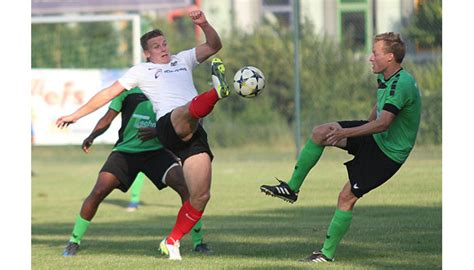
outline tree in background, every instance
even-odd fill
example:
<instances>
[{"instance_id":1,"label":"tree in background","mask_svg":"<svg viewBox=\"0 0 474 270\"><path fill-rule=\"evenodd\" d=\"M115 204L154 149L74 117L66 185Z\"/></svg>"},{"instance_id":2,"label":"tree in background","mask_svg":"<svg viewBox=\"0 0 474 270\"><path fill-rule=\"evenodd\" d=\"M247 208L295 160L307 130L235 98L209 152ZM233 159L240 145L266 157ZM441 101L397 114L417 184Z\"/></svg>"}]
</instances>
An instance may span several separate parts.
<instances>
[{"instance_id":1,"label":"tree in background","mask_svg":"<svg viewBox=\"0 0 474 270\"><path fill-rule=\"evenodd\" d=\"M131 24L127 23L123 26L109 22L90 22L88 23L66 23L44 24L32 24L31 57L31 62L32 68L123 68L132 65Z\"/></svg>"},{"instance_id":2,"label":"tree in background","mask_svg":"<svg viewBox=\"0 0 474 270\"><path fill-rule=\"evenodd\" d=\"M404 29L403 33L407 35L409 39L414 40L419 48L424 49L434 49L442 47L442 0L421 0L416 11L411 17L409 25Z\"/></svg>"},{"instance_id":3,"label":"tree in background","mask_svg":"<svg viewBox=\"0 0 474 270\"><path fill-rule=\"evenodd\" d=\"M293 143L295 121L294 116L295 107L294 96L293 46L291 30L264 24L253 33L233 32L231 36L221 38L225 47L217 54L225 61L227 81L232 82L236 71L244 65L253 65L262 70L266 78L266 86L261 95L252 99L245 99L236 95L231 95L224 106L218 105L213 109L217 112L206 118L205 124L209 136L216 146L234 146L252 144L280 145ZM301 67L301 120L302 136L307 137L314 125L341 119L366 119L374 102L373 93L376 89L375 76L371 72L367 59L343 47L330 37L315 35L313 26L305 21L301 27L300 51ZM125 36L121 31L126 31L126 35L131 34L130 24L122 27L108 23L96 24L82 24L32 25L32 68L127 68L132 65L131 46L131 36ZM409 56L406 60L406 67L415 75L423 95L423 119L418 139L419 143L441 143L441 80L442 76L441 59L437 61L412 62ZM196 45L193 28L188 25L189 19L169 24L161 18L144 18L141 30L146 31L156 27L164 31L173 53ZM211 86L209 73L210 61L198 66L193 75L198 92ZM438 24L429 21L425 29L441 30L441 20ZM417 20L423 19L421 9L426 8L420 6ZM442 45L433 38L434 47Z\"/></svg>"}]
</instances>

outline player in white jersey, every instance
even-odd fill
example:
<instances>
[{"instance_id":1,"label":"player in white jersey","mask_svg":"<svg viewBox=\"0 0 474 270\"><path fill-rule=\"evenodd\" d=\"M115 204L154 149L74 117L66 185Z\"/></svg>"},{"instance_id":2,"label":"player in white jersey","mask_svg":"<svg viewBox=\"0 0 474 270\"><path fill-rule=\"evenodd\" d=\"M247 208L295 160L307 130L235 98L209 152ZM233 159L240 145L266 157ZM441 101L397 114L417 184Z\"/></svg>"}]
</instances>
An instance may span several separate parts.
<instances>
[{"instance_id":1,"label":"player in white jersey","mask_svg":"<svg viewBox=\"0 0 474 270\"><path fill-rule=\"evenodd\" d=\"M213 156L207 141L207 135L199 120L211 112L217 101L229 95L230 91L225 79L224 73L225 69L221 59L213 58L211 66L211 76L214 88L198 96L192 80L192 69L220 50L222 46L220 39L214 28L210 25L202 11L196 10L189 13L191 20L202 29L206 38L206 42L192 49L181 52L175 55L171 55L165 37L161 31L156 29L143 35L140 40L147 62L138 64L129 69L125 75L108 87L100 91L85 104L73 113L59 118L56 122L58 127L63 128L103 106L116 96L125 90L129 90L135 87L139 87L152 103L158 119L156 129L143 129L141 137L144 141L156 135L165 147L171 150L182 160L185 179L190 195L189 200L185 202L179 211L176 222L171 232L160 244L161 251L173 260L181 260L179 249L179 240L199 221L210 198L211 172L211 163Z\"/></svg>"}]
</instances>

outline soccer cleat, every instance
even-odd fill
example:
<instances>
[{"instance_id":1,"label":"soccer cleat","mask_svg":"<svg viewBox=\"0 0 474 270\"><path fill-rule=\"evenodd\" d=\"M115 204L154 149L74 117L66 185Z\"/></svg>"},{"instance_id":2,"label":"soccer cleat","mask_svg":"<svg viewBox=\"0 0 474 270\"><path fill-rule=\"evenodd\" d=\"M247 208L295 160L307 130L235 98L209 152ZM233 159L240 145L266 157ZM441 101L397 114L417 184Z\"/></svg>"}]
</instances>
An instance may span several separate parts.
<instances>
[{"instance_id":1,"label":"soccer cleat","mask_svg":"<svg viewBox=\"0 0 474 270\"><path fill-rule=\"evenodd\" d=\"M278 179L277 179L280 183L280 184L275 186L267 185L262 185L260 188L261 191L268 195L282 199L291 203L293 203L297 200L298 196L298 193L296 193L292 190L290 188L287 183Z\"/></svg>"},{"instance_id":2,"label":"soccer cleat","mask_svg":"<svg viewBox=\"0 0 474 270\"><path fill-rule=\"evenodd\" d=\"M313 251L313 253L309 256L308 257L301 260L301 261L306 262L313 262L317 263L328 262L333 262L335 258L331 259L326 256L320 251Z\"/></svg>"},{"instance_id":3,"label":"soccer cleat","mask_svg":"<svg viewBox=\"0 0 474 270\"><path fill-rule=\"evenodd\" d=\"M166 238L162 240L160 244L160 250L163 255L165 255L169 256L169 259L172 260L182 260L179 249L180 245L179 240L175 241L174 244L169 244L167 243L167 239Z\"/></svg>"},{"instance_id":4,"label":"soccer cleat","mask_svg":"<svg viewBox=\"0 0 474 270\"><path fill-rule=\"evenodd\" d=\"M226 81L225 76L225 68L223 63L221 59L217 58L213 58L211 64L211 77L213 85L213 86L217 92L219 99L225 98L225 97L229 96L230 92L230 89Z\"/></svg>"},{"instance_id":5,"label":"soccer cleat","mask_svg":"<svg viewBox=\"0 0 474 270\"><path fill-rule=\"evenodd\" d=\"M68 243L63 252L63 256L72 256L76 255L77 251L79 248L79 244L72 242L68 242Z\"/></svg>"},{"instance_id":6,"label":"soccer cleat","mask_svg":"<svg viewBox=\"0 0 474 270\"><path fill-rule=\"evenodd\" d=\"M128 212L133 212L137 210L138 208L139 203L137 202L130 202L127 207L126 210Z\"/></svg>"},{"instance_id":7,"label":"soccer cleat","mask_svg":"<svg viewBox=\"0 0 474 270\"><path fill-rule=\"evenodd\" d=\"M202 243L197 245L196 245L193 250L194 252L198 253L207 254L212 253L211 249L206 245L208 244Z\"/></svg>"}]
</instances>

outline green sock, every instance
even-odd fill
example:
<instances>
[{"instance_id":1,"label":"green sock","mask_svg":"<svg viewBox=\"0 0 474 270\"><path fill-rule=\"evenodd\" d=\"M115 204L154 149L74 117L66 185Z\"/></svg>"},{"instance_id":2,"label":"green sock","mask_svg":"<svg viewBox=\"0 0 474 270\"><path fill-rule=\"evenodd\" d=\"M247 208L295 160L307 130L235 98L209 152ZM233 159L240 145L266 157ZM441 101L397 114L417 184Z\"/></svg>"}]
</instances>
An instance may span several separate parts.
<instances>
[{"instance_id":1,"label":"green sock","mask_svg":"<svg viewBox=\"0 0 474 270\"><path fill-rule=\"evenodd\" d=\"M194 249L197 245L201 244L203 239L201 231L202 227L202 223L200 219L194 226L191 230L191 233L190 233L192 241L193 241L193 247Z\"/></svg>"},{"instance_id":2,"label":"green sock","mask_svg":"<svg viewBox=\"0 0 474 270\"><path fill-rule=\"evenodd\" d=\"M350 226L352 218L352 211L344 211L336 209L335 213L329 226L326 238L324 242L323 247L321 251L324 255L330 258L334 258L334 254L337 246L341 240L348 230Z\"/></svg>"},{"instance_id":3,"label":"green sock","mask_svg":"<svg viewBox=\"0 0 474 270\"><path fill-rule=\"evenodd\" d=\"M139 203L140 201L140 195L141 191L144 181L144 175L141 171L136 177L131 187L131 198L130 202Z\"/></svg>"},{"instance_id":4,"label":"green sock","mask_svg":"<svg viewBox=\"0 0 474 270\"><path fill-rule=\"evenodd\" d=\"M299 190L304 181L305 178L311 169L315 166L322 154L325 147L314 143L312 139L308 139L300 154L296 164L292 175L288 183L289 187L295 192L299 192Z\"/></svg>"},{"instance_id":5,"label":"green sock","mask_svg":"<svg viewBox=\"0 0 474 270\"><path fill-rule=\"evenodd\" d=\"M78 215L73 229L71 237L69 241L79 244L82 238L87 230L88 227L91 222L82 218L80 215Z\"/></svg>"}]
</instances>

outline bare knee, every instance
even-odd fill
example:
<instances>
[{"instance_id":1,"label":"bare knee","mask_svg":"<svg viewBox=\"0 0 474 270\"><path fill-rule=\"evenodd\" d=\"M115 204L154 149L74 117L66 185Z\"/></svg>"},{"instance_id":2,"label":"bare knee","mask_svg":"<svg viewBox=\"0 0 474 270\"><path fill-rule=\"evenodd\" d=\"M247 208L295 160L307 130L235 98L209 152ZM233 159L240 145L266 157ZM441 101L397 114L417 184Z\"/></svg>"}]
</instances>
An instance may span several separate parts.
<instances>
[{"instance_id":1,"label":"bare knee","mask_svg":"<svg viewBox=\"0 0 474 270\"><path fill-rule=\"evenodd\" d=\"M182 168L179 166L174 167L176 168L171 169L166 177L166 182L168 186L169 186L178 193L181 198L182 202L183 202L189 199L189 191L186 185L182 171Z\"/></svg>"},{"instance_id":2,"label":"bare knee","mask_svg":"<svg viewBox=\"0 0 474 270\"><path fill-rule=\"evenodd\" d=\"M101 201L110 193L109 189L102 187L94 187L94 188L91 192L88 197L88 199L95 201Z\"/></svg>"},{"instance_id":3,"label":"bare knee","mask_svg":"<svg viewBox=\"0 0 474 270\"><path fill-rule=\"evenodd\" d=\"M317 126L313 128L311 137L314 142L321 145L325 140L325 138L327 131L325 127L323 126Z\"/></svg>"},{"instance_id":4,"label":"bare knee","mask_svg":"<svg viewBox=\"0 0 474 270\"><path fill-rule=\"evenodd\" d=\"M210 196L210 191L205 192L200 194L192 194L190 197L190 202L193 206L199 210L203 211L205 207L210 199L211 195Z\"/></svg>"},{"instance_id":5,"label":"bare knee","mask_svg":"<svg viewBox=\"0 0 474 270\"><path fill-rule=\"evenodd\" d=\"M337 207L341 210L348 211L352 210L354 206L358 199L352 192L351 190L344 189L339 193Z\"/></svg>"},{"instance_id":6,"label":"bare knee","mask_svg":"<svg viewBox=\"0 0 474 270\"><path fill-rule=\"evenodd\" d=\"M189 192L186 186L187 185L180 185L172 187L178 194L180 197L182 202L184 202L189 199Z\"/></svg>"},{"instance_id":7,"label":"bare knee","mask_svg":"<svg viewBox=\"0 0 474 270\"><path fill-rule=\"evenodd\" d=\"M171 121L174 129L176 133L180 138L181 140L186 141L190 140L197 127L198 120L193 118L189 116L187 105L174 109L171 115Z\"/></svg>"},{"instance_id":8,"label":"bare knee","mask_svg":"<svg viewBox=\"0 0 474 270\"><path fill-rule=\"evenodd\" d=\"M205 192L200 194L196 194L198 195L193 198L203 204L208 204L206 203L210 200L211 194L210 196L210 191Z\"/></svg>"},{"instance_id":9,"label":"bare knee","mask_svg":"<svg viewBox=\"0 0 474 270\"><path fill-rule=\"evenodd\" d=\"M183 202L189 199L189 192L186 186L184 185L182 186L180 186L178 192Z\"/></svg>"},{"instance_id":10,"label":"bare knee","mask_svg":"<svg viewBox=\"0 0 474 270\"><path fill-rule=\"evenodd\" d=\"M313 128L311 137L313 141L317 144L322 145L328 145L326 140L326 136L333 130L342 127L336 122L332 122L334 123L329 123L317 126Z\"/></svg>"},{"instance_id":11,"label":"bare knee","mask_svg":"<svg viewBox=\"0 0 474 270\"><path fill-rule=\"evenodd\" d=\"M113 175L111 173L105 172L101 172L97 181L93 189L89 195L87 199L89 199L95 201L101 201L111 193L113 189L117 188L120 184L119 180Z\"/></svg>"}]
</instances>

